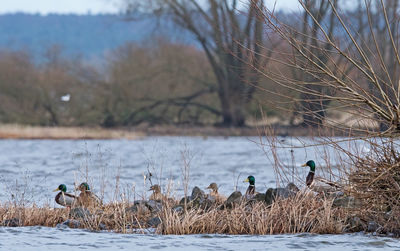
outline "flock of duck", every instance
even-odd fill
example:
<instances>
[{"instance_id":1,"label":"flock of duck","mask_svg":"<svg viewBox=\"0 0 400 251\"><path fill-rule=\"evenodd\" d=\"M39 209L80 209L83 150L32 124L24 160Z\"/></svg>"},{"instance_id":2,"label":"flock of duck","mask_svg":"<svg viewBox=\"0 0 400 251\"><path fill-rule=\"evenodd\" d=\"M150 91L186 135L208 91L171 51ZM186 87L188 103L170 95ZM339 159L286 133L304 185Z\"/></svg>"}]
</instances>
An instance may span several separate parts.
<instances>
[{"instance_id":1,"label":"flock of duck","mask_svg":"<svg viewBox=\"0 0 400 251\"><path fill-rule=\"evenodd\" d=\"M73 194L67 193L67 188L65 184L61 184L53 191L60 191L55 197L55 202L60 205L66 207L72 207L76 206L87 207L96 207L102 205L101 200L90 189L89 185L85 182L79 185L78 189L80 193L77 197ZM249 184L244 196L247 199L260 198L264 201L270 202L271 198L278 196L286 197L293 193L297 192L299 190L292 182L285 188L268 189L266 193L263 194L256 192L255 181L255 176L248 176L244 182L248 182ZM311 160L301 166L305 167L308 166L310 169L306 179L306 184L309 188L313 183L315 171L315 161ZM160 186L156 184L151 186L149 191L153 192L149 199L155 201L168 199L161 192ZM211 183L206 189L210 189L210 196L214 198L217 201L222 202L226 200L224 196L218 193L218 185L215 183ZM241 192L234 192L226 201L229 201L231 197L235 197L235 193L240 194L241 198Z\"/></svg>"}]
</instances>

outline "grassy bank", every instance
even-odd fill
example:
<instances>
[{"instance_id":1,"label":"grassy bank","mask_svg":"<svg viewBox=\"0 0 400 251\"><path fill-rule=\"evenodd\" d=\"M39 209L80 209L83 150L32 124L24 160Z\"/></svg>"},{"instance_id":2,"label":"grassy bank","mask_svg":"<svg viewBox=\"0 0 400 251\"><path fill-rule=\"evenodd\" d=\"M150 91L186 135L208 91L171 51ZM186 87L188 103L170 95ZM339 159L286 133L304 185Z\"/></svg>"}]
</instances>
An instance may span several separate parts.
<instances>
[{"instance_id":1,"label":"grassy bank","mask_svg":"<svg viewBox=\"0 0 400 251\"><path fill-rule=\"evenodd\" d=\"M141 126L129 128L118 128L108 129L96 127L49 127L31 126L7 124L0 124L0 139L138 139L147 136L200 136L204 137L213 136L221 136L225 137L234 136L257 136L264 135L265 127L251 127L235 128L204 126L205 127L180 126L157 126L149 127ZM318 136L322 135L331 136L349 136L348 132L334 131L331 129L319 129L296 126L283 126L276 125L268 128L273 130L275 135L282 136Z\"/></svg>"},{"instance_id":2,"label":"grassy bank","mask_svg":"<svg viewBox=\"0 0 400 251\"><path fill-rule=\"evenodd\" d=\"M0 138L5 139L117 139L121 138L128 139L137 139L142 137L145 135L141 132L138 132L130 130L111 130L99 128L77 127L40 127L34 126L12 125L0 125Z\"/></svg>"},{"instance_id":3,"label":"grassy bank","mask_svg":"<svg viewBox=\"0 0 400 251\"><path fill-rule=\"evenodd\" d=\"M70 227L90 229L94 231L101 230L113 231L120 233L137 233L149 227L156 227L156 234L202 234L206 233L221 234L270 234L299 233L306 232L323 234L330 233L344 233L345 223L343 219L343 211L339 208L332 208L332 200L323 199L310 196L302 196L304 195L277 201L270 206L260 202L247 203L243 202L230 209L220 209L221 205L215 204L206 209L196 208L180 211L175 211L172 203L164 202L161 210L154 212L138 207L134 207L133 204L117 202L106 204L100 208L82 209L83 214L77 214L76 209L43 207L19 207L5 204L0 206L0 219L3 226L38 226L54 227L61 223ZM159 222L155 226L151 219L158 218Z\"/></svg>"}]
</instances>

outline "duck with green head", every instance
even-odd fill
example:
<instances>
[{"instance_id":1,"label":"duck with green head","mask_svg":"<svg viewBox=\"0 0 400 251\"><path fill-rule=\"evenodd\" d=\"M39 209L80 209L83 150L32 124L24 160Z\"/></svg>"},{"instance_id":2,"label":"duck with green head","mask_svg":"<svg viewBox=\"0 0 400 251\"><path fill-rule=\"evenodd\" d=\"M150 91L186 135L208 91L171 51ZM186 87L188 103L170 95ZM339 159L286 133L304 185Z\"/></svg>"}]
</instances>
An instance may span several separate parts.
<instances>
[{"instance_id":1,"label":"duck with green head","mask_svg":"<svg viewBox=\"0 0 400 251\"><path fill-rule=\"evenodd\" d=\"M65 184L60 184L57 189L54 190L54 192L56 191L60 191L55 197L55 199L56 203L62 206L68 207L72 207L75 203L77 198L75 195L65 192L67 191L67 188Z\"/></svg>"},{"instance_id":2,"label":"duck with green head","mask_svg":"<svg viewBox=\"0 0 400 251\"><path fill-rule=\"evenodd\" d=\"M80 184L78 188L80 190L80 194L78 198L78 201L81 206L86 207L94 207L99 206L101 205L101 201L98 196L97 196L91 191L90 190L90 186L85 182L84 182Z\"/></svg>"},{"instance_id":3,"label":"duck with green head","mask_svg":"<svg viewBox=\"0 0 400 251\"><path fill-rule=\"evenodd\" d=\"M249 186L246 191L245 196L245 197L249 198L253 197L256 193L255 188L255 180L254 176L248 176L248 178L243 182L249 182Z\"/></svg>"},{"instance_id":4,"label":"duck with green head","mask_svg":"<svg viewBox=\"0 0 400 251\"><path fill-rule=\"evenodd\" d=\"M310 167L310 169L308 174L306 178L306 184L309 188L310 187L314 179L315 169L315 162L312 160L307 161L306 163L302 165L302 167L306 167L306 166Z\"/></svg>"}]
</instances>

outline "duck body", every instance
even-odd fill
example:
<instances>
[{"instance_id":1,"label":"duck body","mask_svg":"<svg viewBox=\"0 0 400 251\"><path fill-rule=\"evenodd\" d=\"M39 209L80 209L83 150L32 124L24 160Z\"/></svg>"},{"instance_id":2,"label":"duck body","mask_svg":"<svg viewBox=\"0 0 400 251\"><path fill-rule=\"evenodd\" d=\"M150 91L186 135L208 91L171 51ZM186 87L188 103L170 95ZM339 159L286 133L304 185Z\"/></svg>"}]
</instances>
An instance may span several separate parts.
<instances>
[{"instance_id":1,"label":"duck body","mask_svg":"<svg viewBox=\"0 0 400 251\"><path fill-rule=\"evenodd\" d=\"M98 196L96 196L92 191L91 193L89 185L87 183L83 183L77 188L81 191L78 198L77 197L79 205L85 207L96 207L101 205L101 201Z\"/></svg>"},{"instance_id":2,"label":"duck body","mask_svg":"<svg viewBox=\"0 0 400 251\"><path fill-rule=\"evenodd\" d=\"M315 173L310 171L307 176L306 179L306 184L309 188L313 182Z\"/></svg>"},{"instance_id":3,"label":"duck body","mask_svg":"<svg viewBox=\"0 0 400 251\"><path fill-rule=\"evenodd\" d=\"M248 178L243 182L249 182L249 187L247 189L245 194L245 198L250 199L254 197L256 193L255 183L255 179L254 176L248 176Z\"/></svg>"},{"instance_id":4,"label":"duck body","mask_svg":"<svg viewBox=\"0 0 400 251\"><path fill-rule=\"evenodd\" d=\"M65 185L64 184L60 184L58 188L53 191L60 191L55 197L55 202L60 205L66 207L72 207L77 201L77 197L74 195L66 192L67 189Z\"/></svg>"},{"instance_id":5,"label":"duck body","mask_svg":"<svg viewBox=\"0 0 400 251\"><path fill-rule=\"evenodd\" d=\"M159 185L157 184L155 184L150 187L149 191L153 191L153 192L150 197L149 199L152 200L163 200L164 198L163 194L161 193L161 189Z\"/></svg>"},{"instance_id":6,"label":"duck body","mask_svg":"<svg viewBox=\"0 0 400 251\"><path fill-rule=\"evenodd\" d=\"M315 170L315 162L313 160L309 160L308 162L303 165L302 166L302 167L306 167L306 166L310 167L310 170L306 178L306 184L309 188L311 186L314 180Z\"/></svg>"},{"instance_id":7,"label":"duck body","mask_svg":"<svg viewBox=\"0 0 400 251\"><path fill-rule=\"evenodd\" d=\"M219 194L218 189L218 185L216 183L212 183L205 189L209 189L211 190L209 196L210 199L215 200L215 202L220 203L224 202L226 199L223 195Z\"/></svg>"}]
</instances>

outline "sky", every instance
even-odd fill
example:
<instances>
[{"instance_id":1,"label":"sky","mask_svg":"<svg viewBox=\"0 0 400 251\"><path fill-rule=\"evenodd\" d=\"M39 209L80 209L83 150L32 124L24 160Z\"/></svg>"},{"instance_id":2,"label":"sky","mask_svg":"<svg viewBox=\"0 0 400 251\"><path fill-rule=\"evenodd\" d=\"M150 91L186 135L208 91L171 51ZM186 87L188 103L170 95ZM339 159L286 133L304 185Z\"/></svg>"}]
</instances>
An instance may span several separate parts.
<instances>
[{"instance_id":1,"label":"sky","mask_svg":"<svg viewBox=\"0 0 400 251\"><path fill-rule=\"evenodd\" d=\"M71 13L78 14L86 14L90 12L91 14L106 13L115 13L119 11L122 0L0 0L0 14L20 12L31 13L35 14L38 13L45 15L50 13L67 14ZM298 0L276 0L276 6L277 9L294 10L298 9ZM267 4L271 9L275 2L275 1L267 0Z\"/></svg>"}]
</instances>

